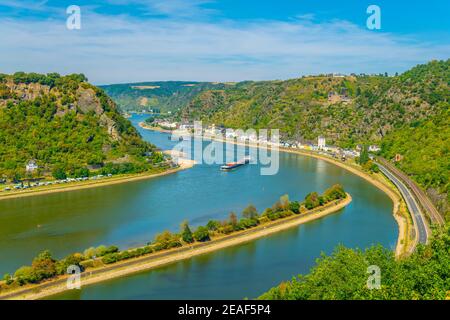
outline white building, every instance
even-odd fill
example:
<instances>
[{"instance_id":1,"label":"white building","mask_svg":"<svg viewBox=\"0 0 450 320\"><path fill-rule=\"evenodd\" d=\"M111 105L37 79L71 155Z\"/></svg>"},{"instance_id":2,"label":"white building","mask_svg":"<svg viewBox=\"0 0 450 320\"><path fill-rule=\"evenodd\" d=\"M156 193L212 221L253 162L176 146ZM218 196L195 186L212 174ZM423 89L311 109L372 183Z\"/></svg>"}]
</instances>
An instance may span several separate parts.
<instances>
[{"instance_id":1,"label":"white building","mask_svg":"<svg viewBox=\"0 0 450 320\"><path fill-rule=\"evenodd\" d=\"M175 122L162 121L158 123L161 127L163 127L173 129L177 128L177 123Z\"/></svg>"},{"instance_id":2,"label":"white building","mask_svg":"<svg viewBox=\"0 0 450 320\"><path fill-rule=\"evenodd\" d=\"M324 137L320 136L318 138L318 149L324 149L326 146L326 141Z\"/></svg>"},{"instance_id":3,"label":"white building","mask_svg":"<svg viewBox=\"0 0 450 320\"><path fill-rule=\"evenodd\" d=\"M369 152L377 152L381 151L381 148L379 146L375 145L370 145L368 149Z\"/></svg>"},{"instance_id":4,"label":"white building","mask_svg":"<svg viewBox=\"0 0 450 320\"><path fill-rule=\"evenodd\" d=\"M35 160L30 160L26 166L26 171L28 172L32 172L38 169L38 165L36 164Z\"/></svg>"}]
</instances>

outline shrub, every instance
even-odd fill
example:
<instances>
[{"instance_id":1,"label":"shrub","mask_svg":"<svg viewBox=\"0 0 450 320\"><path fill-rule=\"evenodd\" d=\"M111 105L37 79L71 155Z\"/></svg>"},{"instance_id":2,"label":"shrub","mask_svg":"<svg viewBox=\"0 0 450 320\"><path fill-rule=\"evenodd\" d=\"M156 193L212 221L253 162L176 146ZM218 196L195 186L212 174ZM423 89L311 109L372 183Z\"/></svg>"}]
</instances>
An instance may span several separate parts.
<instances>
[{"instance_id":1,"label":"shrub","mask_svg":"<svg viewBox=\"0 0 450 320\"><path fill-rule=\"evenodd\" d=\"M83 254L86 258L90 259L94 257L95 255L96 257L96 248L92 247L89 248L85 250L84 250Z\"/></svg>"},{"instance_id":2,"label":"shrub","mask_svg":"<svg viewBox=\"0 0 450 320\"><path fill-rule=\"evenodd\" d=\"M194 232L193 236L196 241L202 242L209 241L210 239L210 237L208 228L203 226L199 226L195 232Z\"/></svg>"},{"instance_id":3,"label":"shrub","mask_svg":"<svg viewBox=\"0 0 450 320\"><path fill-rule=\"evenodd\" d=\"M329 201L337 200L338 199L342 199L346 197L346 194L341 184L336 184L334 185L325 191L323 196L329 199Z\"/></svg>"},{"instance_id":4,"label":"shrub","mask_svg":"<svg viewBox=\"0 0 450 320\"><path fill-rule=\"evenodd\" d=\"M219 229L220 227L220 222L215 220L212 220L208 221L208 222L206 226L210 231L215 231Z\"/></svg>"},{"instance_id":5,"label":"shrub","mask_svg":"<svg viewBox=\"0 0 450 320\"><path fill-rule=\"evenodd\" d=\"M297 201L292 201L294 202L290 202L289 206L289 210L290 210L296 214L300 213L300 203Z\"/></svg>"},{"instance_id":6,"label":"shrub","mask_svg":"<svg viewBox=\"0 0 450 320\"><path fill-rule=\"evenodd\" d=\"M109 264L117 262L119 259L119 257L117 253L111 253L104 255L102 258L102 262L105 264Z\"/></svg>"},{"instance_id":7,"label":"shrub","mask_svg":"<svg viewBox=\"0 0 450 320\"><path fill-rule=\"evenodd\" d=\"M152 247L150 246L145 246L143 249L143 254L148 254L153 252L154 251Z\"/></svg>"},{"instance_id":8,"label":"shrub","mask_svg":"<svg viewBox=\"0 0 450 320\"><path fill-rule=\"evenodd\" d=\"M89 260L81 261L80 264L81 268L84 270L88 268L92 268L96 265L94 265L94 261L91 259Z\"/></svg>"},{"instance_id":9,"label":"shrub","mask_svg":"<svg viewBox=\"0 0 450 320\"><path fill-rule=\"evenodd\" d=\"M224 234L229 234L233 232L234 231L234 227L232 225L228 224L225 224L220 227L219 232L223 233Z\"/></svg>"},{"instance_id":10,"label":"shrub","mask_svg":"<svg viewBox=\"0 0 450 320\"><path fill-rule=\"evenodd\" d=\"M95 249L95 254L97 257L101 257L107 254L112 253L118 252L119 250L117 246L111 246L107 247L103 245L101 245Z\"/></svg>"},{"instance_id":11,"label":"shrub","mask_svg":"<svg viewBox=\"0 0 450 320\"><path fill-rule=\"evenodd\" d=\"M38 281L38 279L32 267L28 266L23 266L16 270L14 276L19 284L19 285L23 285L29 283L34 283Z\"/></svg>"},{"instance_id":12,"label":"shrub","mask_svg":"<svg viewBox=\"0 0 450 320\"><path fill-rule=\"evenodd\" d=\"M311 193L309 193L305 198L305 207L309 210L313 209L319 206L320 204L319 200L319 196L316 191Z\"/></svg>"},{"instance_id":13,"label":"shrub","mask_svg":"<svg viewBox=\"0 0 450 320\"><path fill-rule=\"evenodd\" d=\"M259 220L257 219L244 218L242 219L241 219L238 225L240 230L251 228L256 226L259 224Z\"/></svg>"},{"instance_id":14,"label":"shrub","mask_svg":"<svg viewBox=\"0 0 450 320\"><path fill-rule=\"evenodd\" d=\"M173 234L169 231L165 231L155 236L155 241L154 249L157 251L181 246L182 245L179 239L179 236Z\"/></svg>"},{"instance_id":15,"label":"shrub","mask_svg":"<svg viewBox=\"0 0 450 320\"><path fill-rule=\"evenodd\" d=\"M8 273L6 273L3 278L3 280L7 283L5 284L9 285L13 283L13 279L12 276Z\"/></svg>"},{"instance_id":16,"label":"shrub","mask_svg":"<svg viewBox=\"0 0 450 320\"><path fill-rule=\"evenodd\" d=\"M78 253L74 253L69 255L63 259L57 262L56 266L58 275L59 274L64 274L67 272L67 268L72 265L76 265L76 266L80 267L81 270L85 270L84 269L81 263L85 258L82 254Z\"/></svg>"}]
</instances>

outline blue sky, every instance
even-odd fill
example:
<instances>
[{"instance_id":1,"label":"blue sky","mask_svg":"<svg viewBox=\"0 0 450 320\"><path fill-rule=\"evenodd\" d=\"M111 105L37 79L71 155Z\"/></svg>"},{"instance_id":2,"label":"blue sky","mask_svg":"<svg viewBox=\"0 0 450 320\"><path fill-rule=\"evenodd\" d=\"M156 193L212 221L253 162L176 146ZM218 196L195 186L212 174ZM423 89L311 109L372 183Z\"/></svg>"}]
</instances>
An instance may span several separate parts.
<instances>
[{"instance_id":1,"label":"blue sky","mask_svg":"<svg viewBox=\"0 0 450 320\"><path fill-rule=\"evenodd\" d=\"M92 82L99 84L141 81L164 80L234 81L247 80L284 79L326 72L360 73L401 72L419 63L424 63L432 59L448 59L450 55L450 0L411 1L361 0L332 1L320 0L278 0L274 1L238 0L108 0L104 1L0 0L0 72L12 73L18 71L36 72L85 73ZM69 30L65 27L66 9L70 5L81 6L81 30ZM376 3L381 9L381 30L374 31L366 29L367 7Z\"/></svg>"}]
</instances>

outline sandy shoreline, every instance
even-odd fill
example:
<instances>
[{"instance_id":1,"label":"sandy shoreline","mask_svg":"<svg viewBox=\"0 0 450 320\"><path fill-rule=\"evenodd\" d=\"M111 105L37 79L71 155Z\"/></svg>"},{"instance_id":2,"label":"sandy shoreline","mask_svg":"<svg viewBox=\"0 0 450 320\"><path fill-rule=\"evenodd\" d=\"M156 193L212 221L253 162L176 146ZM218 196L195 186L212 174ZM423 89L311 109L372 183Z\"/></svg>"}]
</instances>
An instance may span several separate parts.
<instances>
[{"instance_id":1,"label":"sandy shoreline","mask_svg":"<svg viewBox=\"0 0 450 320\"><path fill-rule=\"evenodd\" d=\"M144 123L146 122L140 122L138 125L142 128L148 130L156 131L159 132L168 133L172 133L172 130L169 130L158 127L150 126L146 124Z\"/></svg>"},{"instance_id":2,"label":"sandy shoreline","mask_svg":"<svg viewBox=\"0 0 450 320\"><path fill-rule=\"evenodd\" d=\"M196 162L186 159L180 159L178 168L172 169L159 173L145 173L108 178L103 180L92 181L76 183L65 185L59 185L52 188L40 190L38 189L27 191L22 191L15 193L6 193L0 195L0 200L12 199L26 197L43 195L55 193L66 192L85 189L106 186L135 181L150 179L172 174L192 167Z\"/></svg>"},{"instance_id":3,"label":"sandy shoreline","mask_svg":"<svg viewBox=\"0 0 450 320\"><path fill-rule=\"evenodd\" d=\"M398 225L399 231L395 252L397 257L398 257L410 251L409 244L409 231L411 227L409 218L401 214L400 207L403 202L402 198L394 186L390 185L386 181L382 182L359 169L355 168L350 165L316 153L289 149L281 147L278 149L282 152L292 153L312 157L326 161L344 169L364 179L388 195L393 203L393 215ZM237 145L261 148L261 146L250 143L247 144L235 141L224 141L223 139L206 137L206 139L230 143ZM140 121L139 126L146 130L150 130L169 133L173 131L148 126L144 123Z\"/></svg>"},{"instance_id":4,"label":"sandy shoreline","mask_svg":"<svg viewBox=\"0 0 450 320\"><path fill-rule=\"evenodd\" d=\"M347 198L338 202L319 208L313 210L303 215L297 215L278 220L247 230L240 231L232 234L214 239L206 243L197 243L191 246L186 246L168 251L133 259L127 260L96 270L88 271L83 274L82 281L83 286L89 285L151 269L179 261L225 248L241 244L285 230L289 229L313 220L319 219L336 212L348 205L352 200L351 196L348 194ZM12 292L3 294L3 298L0 294L0 299L42 299L62 292L67 291L66 284L67 276L55 280L38 285L25 288L16 293Z\"/></svg>"},{"instance_id":5,"label":"sandy shoreline","mask_svg":"<svg viewBox=\"0 0 450 320\"><path fill-rule=\"evenodd\" d=\"M408 231L410 228L410 223L407 218L400 214L400 205L403 201L400 195L394 186L389 185L386 181L382 182L376 179L367 173L346 163L341 162L329 157L312 152L310 152L279 147L279 151L307 156L326 161L332 164L342 168L364 179L388 195L393 203L393 216L397 223L399 229L399 233L396 245L395 253L398 258L409 251L408 244L409 236ZM262 147L253 143L245 143L234 141L224 141L223 139L206 137L205 139L209 139L215 141L231 143L236 145L253 147L258 148ZM146 129L148 128L142 127Z\"/></svg>"},{"instance_id":6,"label":"sandy shoreline","mask_svg":"<svg viewBox=\"0 0 450 320\"><path fill-rule=\"evenodd\" d=\"M349 165L325 156L313 154L308 153L294 150L290 150L282 148L282 151L292 153L309 156L326 161L342 168L364 179L385 193L390 198L393 203L393 215L398 225L399 229L399 233L396 246L395 252L397 257L407 252L409 248L406 248L408 234L407 233L407 225L408 221L405 221L405 217L402 216L399 211L400 209L400 204L402 200L401 196L390 186L378 180L366 173L360 170Z\"/></svg>"}]
</instances>

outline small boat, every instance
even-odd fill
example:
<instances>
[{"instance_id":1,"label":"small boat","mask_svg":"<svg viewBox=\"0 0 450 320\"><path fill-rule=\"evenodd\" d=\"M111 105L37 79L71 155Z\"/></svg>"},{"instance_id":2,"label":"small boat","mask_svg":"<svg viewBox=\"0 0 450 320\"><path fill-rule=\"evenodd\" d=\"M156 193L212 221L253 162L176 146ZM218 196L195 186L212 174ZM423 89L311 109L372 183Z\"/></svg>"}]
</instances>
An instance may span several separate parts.
<instances>
[{"instance_id":1,"label":"small boat","mask_svg":"<svg viewBox=\"0 0 450 320\"><path fill-rule=\"evenodd\" d=\"M243 157L245 158L241 160L236 162L231 162L221 166L220 169L224 171L228 171L236 168L249 163L250 161L250 157L246 156L248 157Z\"/></svg>"}]
</instances>

